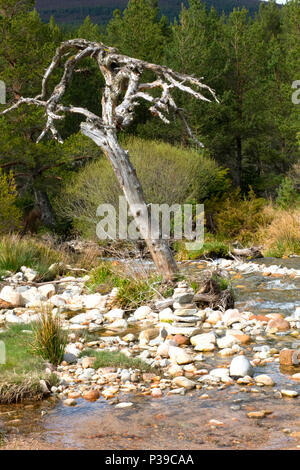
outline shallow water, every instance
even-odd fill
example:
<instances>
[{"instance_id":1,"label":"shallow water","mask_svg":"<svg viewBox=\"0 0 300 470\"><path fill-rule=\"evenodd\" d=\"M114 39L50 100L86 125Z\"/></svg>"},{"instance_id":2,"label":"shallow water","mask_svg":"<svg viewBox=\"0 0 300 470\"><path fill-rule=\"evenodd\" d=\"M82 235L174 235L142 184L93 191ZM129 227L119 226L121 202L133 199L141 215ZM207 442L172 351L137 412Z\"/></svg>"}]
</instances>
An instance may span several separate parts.
<instances>
[{"instance_id":1,"label":"shallow water","mask_svg":"<svg viewBox=\"0 0 300 470\"><path fill-rule=\"evenodd\" d=\"M118 396L119 401L133 402L133 407L125 409L118 409L102 398L93 403L80 399L76 407L65 407L61 402L50 399L43 402L29 405L0 406L0 426L9 431L8 448L62 448L85 449L272 449L297 448L300 443L300 397L279 399L274 397L275 391L283 388L295 390L300 393L300 382L293 381L289 376L298 369L288 370L273 362L256 368L256 373L267 373L275 380L275 387L243 386L236 385L221 388L194 390L183 396L164 396L158 399L136 394L122 394ZM265 277L258 273L243 275L238 280L232 273L232 282L236 296L236 307L256 313L266 313L279 312L290 315L300 303L300 279ZM274 336L265 339L263 343L279 349L287 346L300 347L300 340L287 336ZM208 352L200 368L210 368L229 363L231 358L220 358ZM267 410L273 413L261 420L247 418L248 411ZM300 259L292 258L275 263L300 269ZM189 264L188 270L196 275L201 276L203 271L201 264ZM299 438L290 438L290 432L299 431ZM212 418L223 423L219 425L208 424ZM264 260L263 264L275 264L274 260ZM249 352L257 343L248 345ZM209 398L200 398L205 393L209 394ZM9 447L13 441L13 447Z\"/></svg>"}]
</instances>

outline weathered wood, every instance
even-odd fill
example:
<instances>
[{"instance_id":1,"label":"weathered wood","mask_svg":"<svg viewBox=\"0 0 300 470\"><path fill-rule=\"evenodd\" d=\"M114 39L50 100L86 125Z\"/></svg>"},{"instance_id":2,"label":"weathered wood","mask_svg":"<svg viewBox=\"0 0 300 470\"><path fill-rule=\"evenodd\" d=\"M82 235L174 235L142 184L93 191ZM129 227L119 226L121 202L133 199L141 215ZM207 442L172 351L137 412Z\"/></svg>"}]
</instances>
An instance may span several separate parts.
<instances>
[{"instance_id":1,"label":"weathered wood","mask_svg":"<svg viewBox=\"0 0 300 470\"><path fill-rule=\"evenodd\" d=\"M233 255L240 257L245 257L249 258L250 257L255 258L259 258L263 257L262 252L261 254L260 248L256 247L252 247L250 248L244 248L240 249L236 248L232 250Z\"/></svg>"},{"instance_id":2,"label":"weathered wood","mask_svg":"<svg viewBox=\"0 0 300 470\"><path fill-rule=\"evenodd\" d=\"M47 119L45 127L37 140L39 142L48 132L52 132L53 137L62 143L63 141L55 126L55 121L64 119L64 113L68 112L80 114L85 120L81 125L81 132L95 142L103 151L109 160L123 191L140 233L147 245L158 271L165 280L171 280L177 275L177 268L175 260L166 240L153 238L150 233L150 216L136 172L130 161L129 155L119 144L117 136L117 130L127 128L134 120L136 107L140 105L140 100L145 100L150 104L149 111L166 123L170 122L167 116L171 110L180 116L190 137L201 147L201 142L195 137L184 116L182 109L178 108L172 96L172 91L177 89L189 94L197 99L209 102L212 98L218 102L214 91L195 77L173 71L167 67L154 64L119 54L117 49L83 39L72 39L61 44L51 62L43 77L41 94L33 98L26 98L22 97L2 114L17 108L23 104L31 104L45 108ZM84 108L62 105L62 100L77 65L81 60L89 57L96 60L105 81L105 85L102 97L102 117L98 116ZM54 71L65 60L63 74L61 79L47 100L48 82ZM145 71L151 72L155 77L153 81L148 83L141 83L142 76ZM150 93L154 90L161 90L160 95L154 96ZM200 90L209 95L207 98Z\"/></svg>"}]
</instances>

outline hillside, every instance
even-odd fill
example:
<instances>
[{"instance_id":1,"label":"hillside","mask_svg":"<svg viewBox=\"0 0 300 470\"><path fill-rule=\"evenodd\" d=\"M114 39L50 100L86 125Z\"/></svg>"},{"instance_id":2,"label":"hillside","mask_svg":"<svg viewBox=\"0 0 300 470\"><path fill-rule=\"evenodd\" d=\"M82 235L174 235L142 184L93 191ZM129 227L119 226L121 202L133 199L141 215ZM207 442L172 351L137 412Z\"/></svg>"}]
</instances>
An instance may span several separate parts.
<instances>
[{"instance_id":1,"label":"hillside","mask_svg":"<svg viewBox=\"0 0 300 470\"><path fill-rule=\"evenodd\" d=\"M113 12L116 8L123 10L127 4L127 0L63 0L37 0L36 5L41 16L44 21L48 21L52 14L58 23L70 23L77 24L82 22L86 16L90 16L93 22L100 24L106 24L112 16ZM252 15L257 11L261 2L258 0L205 0L208 7L214 6L220 14L223 10L228 14L235 7L240 7L244 6L249 10ZM181 8L181 4L188 2L181 0L159 0L159 5L161 12L167 16L171 20L178 15Z\"/></svg>"}]
</instances>

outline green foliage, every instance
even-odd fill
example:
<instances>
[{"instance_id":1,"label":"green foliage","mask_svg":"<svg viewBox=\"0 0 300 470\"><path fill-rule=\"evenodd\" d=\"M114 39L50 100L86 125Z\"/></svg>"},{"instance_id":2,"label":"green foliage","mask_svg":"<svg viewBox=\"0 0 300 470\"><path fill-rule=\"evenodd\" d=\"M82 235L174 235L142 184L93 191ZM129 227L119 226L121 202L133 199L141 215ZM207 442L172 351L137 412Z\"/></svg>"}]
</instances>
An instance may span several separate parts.
<instances>
[{"instance_id":1,"label":"green foliage","mask_svg":"<svg viewBox=\"0 0 300 470\"><path fill-rule=\"evenodd\" d=\"M220 236L231 240L235 239L245 243L250 241L255 233L263 223L263 217L262 210L266 202L263 198L257 198L251 187L247 198L246 196L242 197L241 194L240 189L235 190L222 204L221 202L216 218L217 228L217 232Z\"/></svg>"},{"instance_id":2,"label":"green foliage","mask_svg":"<svg viewBox=\"0 0 300 470\"><path fill-rule=\"evenodd\" d=\"M278 190L278 194L277 196L276 203L280 208L285 209L291 208L297 206L300 202L300 195L295 188L294 184L291 178L287 177L285 177Z\"/></svg>"},{"instance_id":3,"label":"green foliage","mask_svg":"<svg viewBox=\"0 0 300 470\"><path fill-rule=\"evenodd\" d=\"M215 239L211 236L209 237L205 237L206 239L201 249L188 251L185 246L185 242L177 242L174 247L177 253L175 257L179 260L193 260L203 258L225 258L228 256L229 248L228 244L222 241Z\"/></svg>"},{"instance_id":4,"label":"green foliage","mask_svg":"<svg viewBox=\"0 0 300 470\"><path fill-rule=\"evenodd\" d=\"M118 287L118 293L115 300L116 305L126 310L132 310L137 308L142 304L149 302L153 298L156 293L152 286L158 284L161 279L157 276L142 277L132 272L127 272L120 266L115 267L109 262L102 262L99 266L90 272L90 279L87 283L87 287L92 291L100 291L105 293L111 291L113 287Z\"/></svg>"},{"instance_id":5,"label":"green foliage","mask_svg":"<svg viewBox=\"0 0 300 470\"><path fill-rule=\"evenodd\" d=\"M17 195L16 187L14 179L12 172L6 174L0 169L0 234L7 233L15 230L20 227L20 221L21 213L19 209L16 205L16 201Z\"/></svg>"},{"instance_id":6,"label":"green foliage","mask_svg":"<svg viewBox=\"0 0 300 470\"><path fill-rule=\"evenodd\" d=\"M32 343L32 351L37 355L48 361L54 365L59 365L62 361L67 343L68 336L66 331L62 330L61 321L58 315L54 315L52 312L52 306L50 305L45 307L40 314L39 319L33 326L33 331L34 337Z\"/></svg>"},{"instance_id":7,"label":"green foliage","mask_svg":"<svg viewBox=\"0 0 300 470\"><path fill-rule=\"evenodd\" d=\"M49 267L54 263L58 263L64 260L64 255L50 247L42 243L29 239L20 238L16 236L9 236L0 238L0 271L7 271L18 272L22 266L25 266L33 269L37 271L39 280L53 280L59 272L57 270L49 271Z\"/></svg>"},{"instance_id":8,"label":"green foliage","mask_svg":"<svg viewBox=\"0 0 300 470\"><path fill-rule=\"evenodd\" d=\"M152 0L130 0L122 15L120 10L115 10L113 17L109 23L107 29L107 40L109 44L115 46L124 54L144 60L154 62L158 62L162 55L165 42L164 30L165 26L165 22L163 18L159 21L157 2Z\"/></svg>"},{"instance_id":9,"label":"green foliage","mask_svg":"<svg viewBox=\"0 0 300 470\"><path fill-rule=\"evenodd\" d=\"M134 138L130 138L123 142L124 147L128 149L131 160L136 169L147 202L155 204L183 204L189 201L201 202L214 194L221 192L221 188L228 188L227 172L219 168L215 162L198 151L157 141L150 141ZM95 238L97 220L95 216L97 208L101 203L110 203L118 210L119 204L119 197L122 193L110 164L106 159L102 158L88 165L79 173L74 175L63 190L63 199L60 195L55 202L56 210L62 218L73 218L75 228L83 235L89 238Z\"/></svg>"}]
</instances>

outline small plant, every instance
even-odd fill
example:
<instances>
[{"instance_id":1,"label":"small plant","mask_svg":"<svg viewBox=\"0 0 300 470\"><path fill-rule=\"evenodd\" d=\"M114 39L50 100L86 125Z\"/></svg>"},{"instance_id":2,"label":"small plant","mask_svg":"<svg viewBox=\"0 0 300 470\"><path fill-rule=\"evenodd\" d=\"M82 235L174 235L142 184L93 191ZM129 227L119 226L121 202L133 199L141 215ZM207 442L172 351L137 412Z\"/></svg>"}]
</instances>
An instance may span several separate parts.
<instances>
[{"instance_id":1,"label":"small plant","mask_svg":"<svg viewBox=\"0 0 300 470\"><path fill-rule=\"evenodd\" d=\"M61 323L59 316L52 313L52 306L46 306L40 315L40 318L33 327L34 339L32 343L32 349L35 354L50 362L51 364L56 365L60 364L63 358L67 342L67 332L62 330Z\"/></svg>"}]
</instances>

